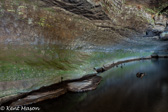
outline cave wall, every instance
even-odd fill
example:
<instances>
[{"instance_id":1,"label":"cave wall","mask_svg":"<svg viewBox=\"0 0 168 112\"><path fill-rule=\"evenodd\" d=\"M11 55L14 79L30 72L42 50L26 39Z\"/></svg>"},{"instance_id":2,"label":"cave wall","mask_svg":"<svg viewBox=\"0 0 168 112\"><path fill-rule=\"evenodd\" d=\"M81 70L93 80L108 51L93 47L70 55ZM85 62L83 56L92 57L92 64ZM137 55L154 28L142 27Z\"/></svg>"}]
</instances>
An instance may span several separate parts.
<instances>
[{"instance_id":1,"label":"cave wall","mask_svg":"<svg viewBox=\"0 0 168 112\"><path fill-rule=\"evenodd\" d=\"M122 41L122 38L135 36L144 34L149 25L155 25L155 18L160 18L163 20L160 16L155 16L159 12L152 9L157 8L158 2L163 6L168 1L162 0L161 1L155 0L154 1L148 0L143 0L141 1L135 0L76 0L0 0L0 43L6 44L10 43L13 44L54 44L79 45L91 44L98 45L111 44L117 42Z\"/></svg>"}]
</instances>

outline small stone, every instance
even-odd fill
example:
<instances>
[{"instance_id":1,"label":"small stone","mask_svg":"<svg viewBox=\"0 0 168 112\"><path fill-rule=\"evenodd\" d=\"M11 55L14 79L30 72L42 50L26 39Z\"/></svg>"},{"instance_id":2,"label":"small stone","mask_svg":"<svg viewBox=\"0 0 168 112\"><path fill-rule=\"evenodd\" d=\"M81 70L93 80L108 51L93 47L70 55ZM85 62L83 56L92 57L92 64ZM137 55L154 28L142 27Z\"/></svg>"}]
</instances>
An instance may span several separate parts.
<instances>
[{"instance_id":1,"label":"small stone","mask_svg":"<svg viewBox=\"0 0 168 112\"><path fill-rule=\"evenodd\" d=\"M143 73L139 73L139 72L135 75L139 78L142 78L147 74Z\"/></svg>"},{"instance_id":2,"label":"small stone","mask_svg":"<svg viewBox=\"0 0 168 112\"><path fill-rule=\"evenodd\" d=\"M106 70L102 67L95 67L94 70L98 72L96 73L101 73L105 71Z\"/></svg>"}]
</instances>

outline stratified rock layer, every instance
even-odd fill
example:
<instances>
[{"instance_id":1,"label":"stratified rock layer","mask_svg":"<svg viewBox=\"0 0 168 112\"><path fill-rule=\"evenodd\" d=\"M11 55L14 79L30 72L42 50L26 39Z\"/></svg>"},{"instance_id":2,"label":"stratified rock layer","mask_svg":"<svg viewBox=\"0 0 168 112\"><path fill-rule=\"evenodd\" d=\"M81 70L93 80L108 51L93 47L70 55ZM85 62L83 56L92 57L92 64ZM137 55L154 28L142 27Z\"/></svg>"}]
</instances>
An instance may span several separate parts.
<instances>
[{"instance_id":1,"label":"stratified rock layer","mask_svg":"<svg viewBox=\"0 0 168 112\"><path fill-rule=\"evenodd\" d=\"M0 43L5 44L52 44L78 46L85 46L86 44L93 45L113 45L122 41L122 38L128 37L128 38L139 35L143 34L149 26L149 24L152 25L152 29L157 29L163 26L157 26L163 19L158 20L156 14L164 11L164 16L166 16L166 7L164 4L168 2L163 0L159 1L156 0L152 2L147 1L125 0L127 1L119 0L57 0L24 0L26 1L18 0L6 0L0 2ZM152 8L158 6L158 2L161 6L155 10ZM164 26L165 21L164 19L163 25Z\"/></svg>"}]
</instances>

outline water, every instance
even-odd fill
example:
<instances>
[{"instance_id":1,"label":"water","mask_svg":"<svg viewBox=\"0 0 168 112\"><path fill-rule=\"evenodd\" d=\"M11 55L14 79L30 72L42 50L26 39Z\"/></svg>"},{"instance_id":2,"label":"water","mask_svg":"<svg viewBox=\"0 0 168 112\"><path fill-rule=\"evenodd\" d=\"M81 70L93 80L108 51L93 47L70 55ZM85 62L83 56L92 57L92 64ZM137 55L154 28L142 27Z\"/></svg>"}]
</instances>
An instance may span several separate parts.
<instances>
[{"instance_id":1,"label":"water","mask_svg":"<svg viewBox=\"0 0 168 112\"><path fill-rule=\"evenodd\" d=\"M128 51L118 50L111 52L94 51L80 50L62 49L60 46L50 45L14 45L1 45L0 48L0 86L0 98L16 94L23 92L27 92L36 89L40 88L40 87L60 82L62 76L63 80L70 79L78 78L83 76L84 75L95 72L93 69L95 67L104 66L102 65L117 60L125 58L131 58L136 57L147 56L151 54L151 52L140 52Z\"/></svg>"},{"instance_id":2,"label":"water","mask_svg":"<svg viewBox=\"0 0 168 112\"><path fill-rule=\"evenodd\" d=\"M82 93L69 93L58 98L46 101L36 104L30 106L36 106L41 108L41 112L56 112L54 111L63 112L167 112L168 108L167 106L168 104L168 68L167 70L168 60L166 59L160 59L158 60L152 60L133 62L125 64L122 69L120 66L112 69L102 74L103 80L97 89L93 91ZM141 79L136 77L136 72L145 72L147 75Z\"/></svg>"}]
</instances>

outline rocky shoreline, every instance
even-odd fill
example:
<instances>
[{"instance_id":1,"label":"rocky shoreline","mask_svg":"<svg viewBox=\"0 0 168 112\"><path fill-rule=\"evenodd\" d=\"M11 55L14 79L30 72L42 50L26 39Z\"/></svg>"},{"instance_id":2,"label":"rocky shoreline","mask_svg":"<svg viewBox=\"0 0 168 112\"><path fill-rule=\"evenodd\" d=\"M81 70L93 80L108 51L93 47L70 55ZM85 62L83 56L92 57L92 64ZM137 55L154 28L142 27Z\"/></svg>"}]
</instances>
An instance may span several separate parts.
<instances>
[{"instance_id":1,"label":"rocky shoreline","mask_svg":"<svg viewBox=\"0 0 168 112\"><path fill-rule=\"evenodd\" d=\"M118 45L129 46L129 41L134 44L138 49L137 44L130 40L134 37L138 36L142 36L149 38L155 38L159 40L168 40L168 32L167 5L167 1L165 0L156 1L152 2L143 0L139 1L135 0L129 1L131 0L111 0L101 0L103 1L95 0L66 0L62 1L58 0L36 0L32 1L28 0L3 0L0 3L0 44L28 45L42 45L46 44L48 45L53 44L51 45L71 46L67 48L78 49L86 48L84 47L88 45L90 50L95 46L114 46ZM68 92L80 92L87 91L95 89L100 83L102 79L98 74L106 71L116 66L126 63L134 61L147 60L147 59L168 58L167 54L163 56L156 54L148 57L137 58L114 62L109 64L105 64L103 67L93 68L97 73L87 75L83 77L78 79L62 81L59 83L54 84L29 92L17 94L11 96L0 98L0 105L9 105L14 106L23 105L27 105L49 99L55 98L60 96ZM52 59L46 62L51 62L53 57L49 55L46 59L49 57ZM44 54L43 50L40 55L41 56L45 55ZM145 43L140 46L148 45ZM58 65L54 63L53 66ZM23 58L25 55L23 53Z\"/></svg>"},{"instance_id":2,"label":"rocky shoreline","mask_svg":"<svg viewBox=\"0 0 168 112\"><path fill-rule=\"evenodd\" d=\"M96 88L100 82L102 78L101 76L97 76L97 74L95 73L91 74L89 74L78 79L69 80L63 81L62 82L50 85L51 86L41 87L40 89L25 93L21 93L18 95L0 99L0 105L6 105L15 106L28 105L34 103L35 103L49 99L55 98L60 96L68 92L82 92L91 90L96 89Z\"/></svg>"},{"instance_id":3,"label":"rocky shoreline","mask_svg":"<svg viewBox=\"0 0 168 112\"><path fill-rule=\"evenodd\" d=\"M122 64L135 61L145 60L163 58L168 58L168 55L160 55L154 54L152 55L147 57L137 58L120 61L114 62L110 64L107 64L103 65L103 67L94 68L94 69L97 73L90 74L86 75L81 78L77 79L63 81L59 83L44 87L40 88L40 89L25 93L22 93L18 95L13 96L6 98L1 98L0 101L0 105L6 105L15 106L28 105L33 103L37 103L48 99L52 99L60 96L67 93L68 92L81 92L93 90L97 88L97 87L100 83L102 79L102 77L100 76L98 76L98 74L108 70L116 66L121 65L122 68Z\"/></svg>"},{"instance_id":4,"label":"rocky shoreline","mask_svg":"<svg viewBox=\"0 0 168 112\"><path fill-rule=\"evenodd\" d=\"M130 62L144 60L153 59L164 58L168 58L168 55L162 55L152 54L151 56L139 58L135 58L121 61L114 62L110 64L106 64L102 66L104 67L94 68L97 72L97 73L101 73L106 71L112 68L121 64L121 68L122 66L122 64Z\"/></svg>"}]
</instances>

